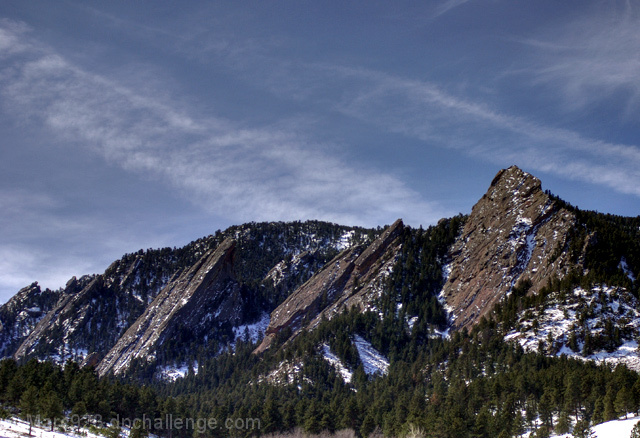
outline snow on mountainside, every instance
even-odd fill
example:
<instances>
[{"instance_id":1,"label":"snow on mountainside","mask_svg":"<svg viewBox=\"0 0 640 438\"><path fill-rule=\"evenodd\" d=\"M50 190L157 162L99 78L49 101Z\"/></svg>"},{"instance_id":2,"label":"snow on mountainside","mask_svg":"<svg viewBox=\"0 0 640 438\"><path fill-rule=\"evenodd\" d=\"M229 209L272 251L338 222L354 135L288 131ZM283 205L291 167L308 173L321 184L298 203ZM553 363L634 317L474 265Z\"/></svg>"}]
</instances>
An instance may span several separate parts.
<instances>
[{"instance_id":1,"label":"snow on mountainside","mask_svg":"<svg viewBox=\"0 0 640 438\"><path fill-rule=\"evenodd\" d=\"M300 287L290 290L288 296L271 314L271 320L264 339L254 352L262 353L269 348L277 334L285 330L291 330L291 336L296 336L303 328L312 329L318 325L323 317L330 319L343 310L356 306L361 309L365 309L372 299L378 298L379 287L389 275L385 274L391 266L395 265L395 257L400 249L400 239L404 229L403 221L397 220L374 240L367 245L356 245L341 252Z\"/></svg>"},{"instance_id":2,"label":"snow on mountainside","mask_svg":"<svg viewBox=\"0 0 640 438\"><path fill-rule=\"evenodd\" d=\"M448 308L455 329L470 328L491 311L494 306L521 280L527 278L532 282L532 291L536 292L544 286L549 278L555 276L561 278L572 268L564 249L569 239L569 235L576 222L575 215L564 208L543 191L540 180L514 166L498 173L487 192L474 206L461 234L451 249L450 273L444 285L441 296Z\"/></svg>"},{"instance_id":3,"label":"snow on mountainside","mask_svg":"<svg viewBox=\"0 0 640 438\"><path fill-rule=\"evenodd\" d=\"M360 359L364 367L365 373L368 375L383 375L387 374L389 364L389 360L380 353L366 340L357 334L355 337L355 344L357 348Z\"/></svg>"},{"instance_id":4,"label":"snow on mountainside","mask_svg":"<svg viewBox=\"0 0 640 438\"><path fill-rule=\"evenodd\" d=\"M328 345L324 344L322 346L322 353L323 357L327 362L333 366L336 371L342 378L345 383L350 383L353 377L353 373L340 359L340 358L333 353Z\"/></svg>"},{"instance_id":5,"label":"snow on mountainside","mask_svg":"<svg viewBox=\"0 0 640 438\"><path fill-rule=\"evenodd\" d=\"M0 309L0 357L4 357L12 354L15 350L37 325L55 305L59 299L62 293L61 291L42 290L36 281L32 284L22 289L6 303Z\"/></svg>"},{"instance_id":6,"label":"snow on mountainside","mask_svg":"<svg viewBox=\"0 0 640 438\"><path fill-rule=\"evenodd\" d=\"M389 365L389 360L380 353L366 340L359 335L355 335L353 342L356 348L365 373L370 376L382 376L387 374ZM327 344L323 344L321 350L322 356L327 362L333 366L336 371L346 383L350 383L353 376L353 372L330 348Z\"/></svg>"},{"instance_id":7,"label":"snow on mountainside","mask_svg":"<svg viewBox=\"0 0 640 438\"><path fill-rule=\"evenodd\" d=\"M244 324L233 328L234 338L234 343L238 339L252 343L257 343L264 335L265 331L269 324L270 320L269 314L265 313L255 322L250 324Z\"/></svg>"},{"instance_id":8,"label":"snow on mountainside","mask_svg":"<svg viewBox=\"0 0 640 438\"><path fill-rule=\"evenodd\" d=\"M178 379L186 377L191 371L194 375L198 373L198 363L196 360L191 367L189 364L182 364L178 366L161 366L156 370L156 374L160 380L169 381L174 381Z\"/></svg>"},{"instance_id":9,"label":"snow on mountainside","mask_svg":"<svg viewBox=\"0 0 640 438\"><path fill-rule=\"evenodd\" d=\"M268 321L265 315L286 298L291 291L306 281L340 251L358 243L365 242L376 235L377 231L316 221L286 223L280 222L250 223L236 226L190 243L182 248L151 249L126 255L112 264L103 274L71 279L65 288L58 291L40 291L36 283L22 290L0 309L0 353L3 357L52 359L62 363L69 357L80 361L90 357L94 363L104 357L133 324L142 316L161 291L187 271L207 253L213 250L227 237L237 241L237 253L233 262L233 270L237 275L243 297L250 299L239 320L223 333L212 333L205 341L222 343L215 351L221 351L238 337L243 337L246 327L249 331L251 340L256 342ZM212 312L210 318L223 317ZM158 363L160 367L173 364Z\"/></svg>"},{"instance_id":10,"label":"snow on mountainside","mask_svg":"<svg viewBox=\"0 0 640 438\"><path fill-rule=\"evenodd\" d=\"M595 438L626 438L630 437L631 431L635 424L640 421L640 417L633 417L626 419L614 420L596 425L591 428ZM550 436L553 438L573 438L573 434L567 433L569 434L558 435L554 434Z\"/></svg>"},{"instance_id":11,"label":"snow on mountainside","mask_svg":"<svg viewBox=\"0 0 640 438\"><path fill-rule=\"evenodd\" d=\"M505 335L505 340L518 342L526 351L543 351L548 354L558 356L562 355L614 364L623 363L633 370L640 371L640 354L637 341L640 328L640 314L638 310L638 300L630 293L622 288L599 286L587 291L579 287L567 294L555 293L549 296L544 307L537 310L528 309L521 313L517 323L518 328Z\"/></svg>"}]
</instances>

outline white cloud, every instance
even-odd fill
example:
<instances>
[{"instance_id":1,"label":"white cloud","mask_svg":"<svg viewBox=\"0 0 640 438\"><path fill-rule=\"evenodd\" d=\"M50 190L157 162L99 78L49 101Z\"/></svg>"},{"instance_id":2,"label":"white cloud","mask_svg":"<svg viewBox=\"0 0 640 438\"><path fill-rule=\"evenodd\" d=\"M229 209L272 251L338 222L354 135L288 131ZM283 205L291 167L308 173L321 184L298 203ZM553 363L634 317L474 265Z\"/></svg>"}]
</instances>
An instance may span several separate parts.
<instances>
[{"instance_id":1,"label":"white cloud","mask_svg":"<svg viewBox=\"0 0 640 438\"><path fill-rule=\"evenodd\" d=\"M167 246L176 237L147 227L136 227L112 222L98 213L91 212L83 213L66 211L71 207L64 199L64 195L54 196L49 194L21 189L0 188L0 204L2 208L0 216L0 303L7 300L21 288L37 280L43 288L56 289L63 286L73 276L102 272L112 262L126 251L134 251L140 248Z\"/></svg>"},{"instance_id":2,"label":"white cloud","mask_svg":"<svg viewBox=\"0 0 640 438\"><path fill-rule=\"evenodd\" d=\"M371 124L374 127L425 141L425 145L456 149L484 161L493 162L505 167L516 163L531 170L545 171L571 180L584 181L604 186L622 193L640 196L640 148L635 144L616 144L601 139L587 137L576 131L545 125L536 121L504 112L480 101L448 92L434 82L409 79L379 71L333 64L286 63L274 57L254 57L254 65L243 65L239 71L253 83L269 89L275 95L318 105ZM634 45L623 41L633 40L639 33L640 26L627 26L625 30L615 30L608 43L601 43L600 53L608 53L607 47L614 45L619 33L627 34L627 40L622 39L626 51ZM615 77L598 79L598 75L590 71L589 65L576 65L575 75L584 75L577 83L605 84ZM619 62L613 62L612 71L619 67L623 71L630 71L640 57L618 54ZM620 81L617 85L633 87L640 75L622 74L616 78ZM567 41L555 45L552 41L543 44L547 49L553 44L553 50L563 51L563 47L574 47ZM574 79L568 74L574 70L567 68L563 74L567 77L558 82L571 88ZM598 37L593 37L589 45L598 46ZM584 55L583 62L587 63L592 58ZM610 61L605 60L597 61L604 65Z\"/></svg>"},{"instance_id":3,"label":"white cloud","mask_svg":"<svg viewBox=\"0 0 640 438\"><path fill-rule=\"evenodd\" d=\"M85 245L77 246L77 239L84 240L95 233L96 224L100 230L100 222L93 219L77 217L62 218L55 213L63 206L61 202L46 194L30 192L24 189L0 189L0 204L3 210L0 219L0 302L3 302L20 289L36 280L44 287L57 288L65 284L72 275L96 271L95 258L90 257ZM53 240L64 241L68 245L64 252L52 251L44 251L40 248ZM106 245L99 245L103 251Z\"/></svg>"},{"instance_id":4,"label":"white cloud","mask_svg":"<svg viewBox=\"0 0 640 438\"><path fill-rule=\"evenodd\" d=\"M453 9L458 7L468 2L470 0L445 0L436 7L434 12L433 17L436 18L448 12Z\"/></svg>"},{"instance_id":5,"label":"white cloud","mask_svg":"<svg viewBox=\"0 0 640 438\"><path fill-rule=\"evenodd\" d=\"M92 272L94 267L86 262L86 258L79 258L60 257L38 251L33 247L28 245L1 245L0 250L0 303L5 302L20 289L36 281L44 288L56 289L65 285L70 278L80 272Z\"/></svg>"},{"instance_id":6,"label":"white cloud","mask_svg":"<svg viewBox=\"0 0 640 438\"><path fill-rule=\"evenodd\" d=\"M635 145L616 144L583 136L574 131L542 125L524 118L503 113L484 104L465 99L446 92L433 83L405 79L375 71L332 67L332 75L342 75L346 81L359 83L359 87L351 87L349 93L336 108L340 112L398 133L423 140L427 143L460 150L470 155L506 166L516 164L535 170L550 172L566 178L603 185L620 192L640 196L640 148Z\"/></svg>"},{"instance_id":7,"label":"white cloud","mask_svg":"<svg viewBox=\"0 0 640 438\"><path fill-rule=\"evenodd\" d=\"M192 115L189 109L157 96L151 96L74 65L39 42L30 40L19 54L14 54L0 74L0 88L5 112L40 120L56 135L76 144L90 147L110 161L128 170L150 174L165 180L217 214L237 221L278 219L285 220L312 218L368 225L388 223L398 217L405 217L410 223L430 223L445 215L438 207L423 200L397 178L385 173L346 164L338 158L321 152L324 146L286 126L245 127L220 117ZM5 26L5 33L16 36Z\"/></svg>"},{"instance_id":8,"label":"white cloud","mask_svg":"<svg viewBox=\"0 0 640 438\"><path fill-rule=\"evenodd\" d=\"M622 5L611 2L602 2L597 9L592 9L575 20L561 27L548 28L531 38L520 41L534 49L526 61L527 65L517 73L530 75L534 84L543 84L560 92L566 110L575 111L603 101L615 97L619 112L636 120L640 94L640 9L637 4L629 2Z\"/></svg>"}]
</instances>

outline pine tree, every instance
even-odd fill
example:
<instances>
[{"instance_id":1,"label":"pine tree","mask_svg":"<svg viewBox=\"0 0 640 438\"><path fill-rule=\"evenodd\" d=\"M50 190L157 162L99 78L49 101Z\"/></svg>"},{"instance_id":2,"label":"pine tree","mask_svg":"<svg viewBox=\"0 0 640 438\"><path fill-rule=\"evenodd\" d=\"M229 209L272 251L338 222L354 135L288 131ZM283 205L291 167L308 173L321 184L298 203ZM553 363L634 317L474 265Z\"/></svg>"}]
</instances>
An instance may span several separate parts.
<instances>
[{"instance_id":1,"label":"pine tree","mask_svg":"<svg viewBox=\"0 0 640 438\"><path fill-rule=\"evenodd\" d=\"M263 406L262 417L262 428L265 433L269 433L274 432L281 429L282 425L282 419L280 413L276 404L270 396L265 402Z\"/></svg>"},{"instance_id":2,"label":"pine tree","mask_svg":"<svg viewBox=\"0 0 640 438\"><path fill-rule=\"evenodd\" d=\"M607 389L604 399L604 414L603 412L604 422L609 421L619 418L615 408L613 390L610 385Z\"/></svg>"},{"instance_id":3,"label":"pine tree","mask_svg":"<svg viewBox=\"0 0 640 438\"><path fill-rule=\"evenodd\" d=\"M541 418L545 425L549 428L553 428L553 417L555 402L554 398L551 392L547 390L545 390L538 404L538 411Z\"/></svg>"},{"instance_id":4,"label":"pine tree","mask_svg":"<svg viewBox=\"0 0 640 438\"><path fill-rule=\"evenodd\" d=\"M145 427L142 421L135 421L129 435L129 438L146 438L149 436L149 432Z\"/></svg>"},{"instance_id":5,"label":"pine tree","mask_svg":"<svg viewBox=\"0 0 640 438\"><path fill-rule=\"evenodd\" d=\"M308 409L304 418L304 428L307 432L316 434L321 432L321 418L322 412L318 402L314 399L311 403Z\"/></svg>"},{"instance_id":6,"label":"pine tree","mask_svg":"<svg viewBox=\"0 0 640 438\"><path fill-rule=\"evenodd\" d=\"M632 392L634 405L633 410L636 414L640 412L640 376L638 376L632 387L631 392Z\"/></svg>"},{"instance_id":7,"label":"pine tree","mask_svg":"<svg viewBox=\"0 0 640 438\"><path fill-rule=\"evenodd\" d=\"M570 430L570 423L569 416L566 409L563 409L560 414L557 421L555 429L556 434L565 434L569 432Z\"/></svg>"},{"instance_id":8,"label":"pine tree","mask_svg":"<svg viewBox=\"0 0 640 438\"><path fill-rule=\"evenodd\" d=\"M617 393L614 404L616 412L620 414L624 413L625 419L628 418L628 410L631 404L632 399L631 392L627 386L622 386Z\"/></svg>"},{"instance_id":9,"label":"pine tree","mask_svg":"<svg viewBox=\"0 0 640 438\"><path fill-rule=\"evenodd\" d=\"M120 437L121 429L117 422L114 421L107 430L106 438L118 438Z\"/></svg>"},{"instance_id":10,"label":"pine tree","mask_svg":"<svg viewBox=\"0 0 640 438\"><path fill-rule=\"evenodd\" d=\"M575 438L590 438L595 437L595 433L591 430L590 421L582 419L576 422L573 432L572 436Z\"/></svg>"},{"instance_id":11,"label":"pine tree","mask_svg":"<svg viewBox=\"0 0 640 438\"><path fill-rule=\"evenodd\" d=\"M23 394L20 400L20 406L22 417L29 422L29 430L28 435L31 436L32 428L36 417L39 413L38 393L36 388L33 386L29 386Z\"/></svg>"},{"instance_id":12,"label":"pine tree","mask_svg":"<svg viewBox=\"0 0 640 438\"><path fill-rule=\"evenodd\" d=\"M54 431L54 426L58 420L63 416L63 407L62 402L55 392L49 392L45 397L42 403L42 412L45 418L49 419L51 427L51 431Z\"/></svg>"},{"instance_id":13,"label":"pine tree","mask_svg":"<svg viewBox=\"0 0 640 438\"><path fill-rule=\"evenodd\" d=\"M593 424L599 424L603 422L604 420L604 405L603 398L604 397L600 396L596 399L594 406L594 410L592 416L592 420Z\"/></svg>"},{"instance_id":14,"label":"pine tree","mask_svg":"<svg viewBox=\"0 0 640 438\"><path fill-rule=\"evenodd\" d=\"M579 409L581 404L582 398L580 385L582 380L579 372L575 371L570 373L566 380L567 384L565 390L565 400L567 404L567 408L573 411L573 413L577 419ZM570 412L568 410L567 414Z\"/></svg>"}]
</instances>

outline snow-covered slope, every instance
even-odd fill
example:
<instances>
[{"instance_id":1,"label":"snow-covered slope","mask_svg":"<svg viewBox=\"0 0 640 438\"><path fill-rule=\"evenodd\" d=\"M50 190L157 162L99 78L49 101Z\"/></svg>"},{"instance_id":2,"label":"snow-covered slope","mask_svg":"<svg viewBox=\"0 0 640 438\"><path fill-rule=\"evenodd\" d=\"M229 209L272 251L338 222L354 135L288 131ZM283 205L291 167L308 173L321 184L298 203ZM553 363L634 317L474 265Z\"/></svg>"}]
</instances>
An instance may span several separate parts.
<instances>
[{"instance_id":1,"label":"snow-covered slope","mask_svg":"<svg viewBox=\"0 0 640 438\"><path fill-rule=\"evenodd\" d=\"M521 313L515 330L510 331L505 338L508 341L517 341L526 351L538 351L542 348L545 353L558 356L564 354L568 356L615 364L623 363L633 370L640 371L640 355L638 349L637 339L640 327L640 314L638 310L638 300L630 293L624 289L604 286L597 286L588 291L577 287L569 294L553 293L547 299L547 305L537 310L529 309Z\"/></svg>"},{"instance_id":2,"label":"snow-covered slope","mask_svg":"<svg viewBox=\"0 0 640 438\"><path fill-rule=\"evenodd\" d=\"M366 340L359 335L355 335L353 341L356 348L365 373L370 376L380 376L388 374L389 360L379 352ZM346 383L350 383L354 372L332 351L328 345L323 344L321 350L323 358L334 367L336 371Z\"/></svg>"},{"instance_id":3,"label":"snow-covered slope","mask_svg":"<svg viewBox=\"0 0 640 438\"><path fill-rule=\"evenodd\" d=\"M364 368L366 374L371 375L386 375L389 365L389 360L380 353L366 340L357 334L354 341Z\"/></svg>"},{"instance_id":4,"label":"snow-covered slope","mask_svg":"<svg viewBox=\"0 0 640 438\"><path fill-rule=\"evenodd\" d=\"M591 428L597 438L629 438L632 429L637 422L640 421L640 417L633 417L626 419L614 420L596 425ZM553 438L573 438L573 436L570 432L569 434L557 435L552 435Z\"/></svg>"},{"instance_id":5,"label":"snow-covered slope","mask_svg":"<svg viewBox=\"0 0 640 438\"><path fill-rule=\"evenodd\" d=\"M353 372L342 362L338 356L333 353L328 345L322 344L322 350L323 358L333 366L338 374L339 374L346 383L350 383L353 376Z\"/></svg>"}]
</instances>

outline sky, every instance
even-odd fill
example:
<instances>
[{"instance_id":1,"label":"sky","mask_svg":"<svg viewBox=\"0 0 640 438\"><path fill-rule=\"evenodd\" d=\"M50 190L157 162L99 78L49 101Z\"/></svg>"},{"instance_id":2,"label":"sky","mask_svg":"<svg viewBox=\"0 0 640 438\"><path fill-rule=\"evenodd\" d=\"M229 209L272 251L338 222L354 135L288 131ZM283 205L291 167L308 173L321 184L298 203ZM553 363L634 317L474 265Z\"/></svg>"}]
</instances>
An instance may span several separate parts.
<instances>
[{"instance_id":1,"label":"sky","mask_svg":"<svg viewBox=\"0 0 640 438\"><path fill-rule=\"evenodd\" d=\"M113 260L139 249L179 246L228 226L253 221L325 220L347 225L382 226L402 217L411 226L432 225L441 218L469 212L499 170L515 164L541 179L543 187L580 208L628 216L640 216L640 1L555 1L515 2L511 0L357 1L38 1L0 1L0 303L34 281L55 290L73 276L103 272Z\"/></svg>"}]
</instances>

